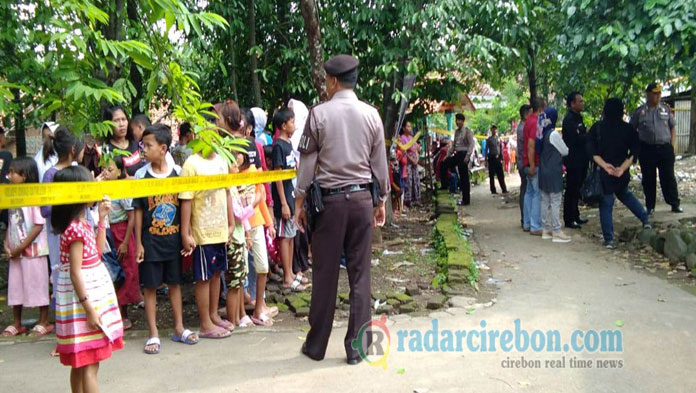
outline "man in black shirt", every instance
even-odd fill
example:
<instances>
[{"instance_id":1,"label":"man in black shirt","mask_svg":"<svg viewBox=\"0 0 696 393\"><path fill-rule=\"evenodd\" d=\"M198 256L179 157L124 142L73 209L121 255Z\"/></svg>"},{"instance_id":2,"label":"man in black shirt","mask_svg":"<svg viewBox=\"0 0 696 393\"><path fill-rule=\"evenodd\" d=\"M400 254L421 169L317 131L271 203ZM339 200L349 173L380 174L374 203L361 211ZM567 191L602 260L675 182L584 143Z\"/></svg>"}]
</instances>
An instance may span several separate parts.
<instances>
[{"instance_id":1,"label":"man in black shirt","mask_svg":"<svg viewBox=\"0 0 696 393\"><path fill-rule=\"evenodd\" d=\"M587 173L587 168L589 161L586 151L586 139L587 131L581 113L584 109L584 101L583 96L579 93L573 90L567 97L566 102L568 111L562 123L562 136L565 143L569 149L569 154L565 157L563 162L566 167L566 187L564 199L564 219L566 228L578 228L587 221L580 218L578 204L580 197L580 192L582 185Z\"/></svg>"}]
</instances>

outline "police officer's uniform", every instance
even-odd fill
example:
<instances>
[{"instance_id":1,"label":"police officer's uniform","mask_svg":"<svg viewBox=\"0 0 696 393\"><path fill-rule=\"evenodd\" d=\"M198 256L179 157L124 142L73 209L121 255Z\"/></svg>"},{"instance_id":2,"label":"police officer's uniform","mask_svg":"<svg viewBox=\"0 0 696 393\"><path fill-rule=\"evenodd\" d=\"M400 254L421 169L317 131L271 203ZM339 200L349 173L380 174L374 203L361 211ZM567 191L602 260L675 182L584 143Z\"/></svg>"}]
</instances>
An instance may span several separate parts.
<instances>
[{"instance_id":1,"label":"police officer's uniform","mask_svg":"<svg viewBox=\"0 0 696 393\"><path fill-rule=\"evenodd\" d=\"M389 181L383 125L377 109L359 100L353 90L344 89L336 92L330 100L313 107L310 111L300 144L299 150L301 154L296 190L297 196L304 197L313 179L321 186L325 210L317 216L312 234L313 274L313 289L309 317L310 329L301 352L313 359L320 360L324 358L333 323L336 301L341 252L345 252L350 288L350 312L348 329L344 343L349 363L359 361L359 354L351 345L363 325L371 320L371 298L370 279L372 231L374 215L372 198L369 187L374 175L380 185L382 202L387 198L390 186ZM356 69L359 61L352 56L340 55L326 62L324 66L327 74L339 77ZM370 343L363 342L364 348Z\"/></svg>"},{"instance_id":2,"label":"police officer's uniform","mask_svg":"<svg viewBox=\"0 0 696 393\"><path fill-rule=\"evenodd\" d=\"M642 174L642 184L648 212L653 212L656 204L656 183L657 171L659 170L660 183L665 201L672 206L672 211L681 212L676 180L674 173L675 153L671 143L675 122L669 107L661 101L656 107L652 108L646 103L635 110L631 116L630 123L638 132L641 145L639 157ZM659 93L662 87L656 83L650 83L645 92Z\"/></svg>"}]
</instances>

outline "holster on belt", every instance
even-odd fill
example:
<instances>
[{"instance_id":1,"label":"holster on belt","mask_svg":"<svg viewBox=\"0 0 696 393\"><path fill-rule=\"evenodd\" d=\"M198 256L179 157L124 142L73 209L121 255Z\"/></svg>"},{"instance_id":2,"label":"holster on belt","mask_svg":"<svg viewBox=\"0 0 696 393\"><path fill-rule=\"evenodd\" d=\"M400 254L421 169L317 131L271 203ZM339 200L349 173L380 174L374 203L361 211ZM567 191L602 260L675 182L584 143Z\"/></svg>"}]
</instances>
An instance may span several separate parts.
<instances>
[{"instance_id":1,"label":"holster on belt","mask_svg":"<svg viewBox=\"0 0 696 393\"><path fill-rule=\"evenodd\" d=\"M310 231L313 231L315 226L317 216L324 211L325 208L323 202L322 195L322 191L318 183L314 180L310 185L307 192L307 196L306 200L307 204L307 215L308 223Z\"/></svg>"},{"instance_id":2,"label":"holster on belt","mask_svg":"<svg viewBox=\"0 0 696 393\"><path fill-rule=\"evenodd\" d=\"M373 174L372 178L372 182L370 186L370 190L372 198L373 203L373 207L377 207L380 201L381 191L381 189L378 181Z\"/></svg>"}]
</instances>

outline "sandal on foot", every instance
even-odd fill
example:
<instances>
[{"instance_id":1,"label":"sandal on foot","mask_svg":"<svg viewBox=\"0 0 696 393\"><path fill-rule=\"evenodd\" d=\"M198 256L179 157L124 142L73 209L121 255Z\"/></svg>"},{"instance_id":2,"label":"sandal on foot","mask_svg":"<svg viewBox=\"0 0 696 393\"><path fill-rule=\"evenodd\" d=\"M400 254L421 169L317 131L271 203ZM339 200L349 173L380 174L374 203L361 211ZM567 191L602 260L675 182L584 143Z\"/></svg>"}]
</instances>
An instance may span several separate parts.
<instances>
[{"instance_id":1,"label":"sandal on foot","mask_svg":"<svg viewBox=\"0 0 696 393\"><path fill-rule=\"evenodd\" d=\"M189 345L193 345L198 343L198 339L197 335L188 329L184 329L181 335L177 337L176 334L175 334L171 336L171 340L175 342L178 342Z\"/></svg>"},{"instance_id":2,"label":"sandal on foot","mask_svg":"<svg viewBox=\"0 0 696 393\"><path fill-rule=\"evenodd\" d=\"M278 307L274 306L273 306L269 308L268 309L268 313L267 311L268 316L272 318L276 317L279 313L279 311Z\"/></svg>"},{"instance_id":3,"label":"sandal on foot","mask_svg":"<svg viewBox=\"0 0 696 393\"><path fill-rule=\"evenodd\" d=\"M271 318L265 314L261 314L259 318L252 316L251 319L255 325L262 326L272 326L273 322Z\"/></svg>"},{"instance_id":4,"label":"sandal on foot","mask_svg":"<svg viewBox=\"0 0 696 393\"><path fill-rule=\"evenodd\" d=\"M217 329L207 333L199 333L199 337L201 338L210 339L221 339L226 338L231 336L231 332L229 330L221 328Z\"/></svg>"},{"instance_id":5,"label":"sandal on foot","mask_svg":"<svg viewBox=\"0 0 696 393\"><path fill-rule=\"evenodd\" d=\"M238 327L243 328L254 326L254 323L251 318L247 315L243 316L245 317L242 317L238 325Z\"/></svg>"},{"instance_id":6,"label":"sandal on foot","mask_svg":"<svg viewBox=\"0 0 696 393\"><path fill-rule=\"evenodd\" d=\"M148 354L149 355L159 354L161 349L161 343L159 337L150 337L146 342L144 348L144 353ZM153 346L157 349L148 349L148 347L150 347Z\"/></svg>"},{"instance_id":7,"label":"sandal on foot","mask_svg":"<svg viewBox=\"0 0 696 393\"><path fill-rule=\"evenodd\" d=\"M289 288L292 292L302 292L306 290L307 288L306 286L302 284L299 280L295 280L291 285ZM283 287L286 288L287 290L287 287Z\"/></svg>"},{"instance_id":8,"label":"sandal on foot","mask_svg":"<svg viewBox=\"0 0 696 393\"><path fill-rule=\"evenodd\" d=\"M13 325L9 325L3 330L2 335L4 337L11 337L26 333L27 329L25 326L20 326L19 330Z\"/></svg>"},{"instance_id":9,"label":"sandal on foot","mask_svg":"<svg viewBox=\"0 0 696 393\"><path fill-rule=\"evenodd\" d=\"M308 284L309 282L309 280L302 274L304 273L297 273L297 274L295 277L295 281L297 281L299 280L301 284Z\"/></svg>"},{"instance_id":10,"label":"sandal on foot","mask_svg":"<svg viewBox=\"0 0 696 393\"><path fill-rule=\"evenodd\" d=\"M52 332L54 328L54 325L48 324L50 325L44 326L37 324L32 329L29 334L32 337L41 337L48 334Z\"/></svg>"},{"instance_id":11,"label":"sandal on foot","mask_svg":"<svg viewBox=\"0 0 696 393\"><path fill-rule=\"evenodd\" d=\"M231 322L225 319L221 319L222 322L220 323L213 323L217 326L226 330L230 331L230 332L234 331L234 324Z\"/></svg>"},{"instance_id":12,"label":"sandal on foot","mask_svg":"<svg viewBox=\"0 0 696 393\"><path fill-rule=\"evenodd\" d=\"M133 328L133 326L132 322L128 319L123 319L122 324L123 322L123 329L124 331L129 330Z\"/></svg>"}]
</instances>

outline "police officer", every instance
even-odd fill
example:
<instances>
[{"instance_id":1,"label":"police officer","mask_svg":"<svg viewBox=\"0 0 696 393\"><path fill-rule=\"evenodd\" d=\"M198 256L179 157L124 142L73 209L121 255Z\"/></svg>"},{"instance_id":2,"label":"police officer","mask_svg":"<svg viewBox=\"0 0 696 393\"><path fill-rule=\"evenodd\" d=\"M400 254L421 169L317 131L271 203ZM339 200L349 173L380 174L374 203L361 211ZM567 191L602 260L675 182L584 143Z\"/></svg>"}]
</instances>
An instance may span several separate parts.
<instances>
[{"instance_id":1,"label":"police officer","mask_svg":"<svg viewBox=\"0 0 696 393\"><path fill-rule=\"evenodd\" d=\"M639 157L642 174L642 184L646 201L646 207L650 215L654 212L656 201L656 173L659 169L660 184L665 201L672 207L672 212L679 213L683 212L680 203L674 171L675 156L673 147L675 138L675 121L671 114L670 109L667 105L661 102L661 84L653 82L648 85L646 89L647 102L635 110L631 116L630 123L638 132L641 144Z\"/></svg>"},{"instance_id":2,"label":"police officer","mask_svg":"<svg viewBox=\"0 0 696 393\"><path fill-rule=\"evenodd\" d=\"M295 221L302 230L306 224L306 215L303 208L306 194L313 179L321 188L324 210L316 218L312 234L313 270L313 289L309 317L310 329L301 353L317 361L324 358L334 319L341 253L345 252L350 289L350 312L348 329L344 342L348 364L357 364L361 359L358 352L352 345L361 329L371 318L371 296L370 279L372 227L384 225L385 215L384 203L389 193L389 182L383 124L377 109L359 100L354 91L358 76L358 59L347 55L339 55L324 63L329 100L311 108L299 146L301 157L297 177ZM380 187L379 204L374 208L369 186L374 176ZM359 337L364 351L369 345L370 337Z\"/></svg>"}]
</instances>

